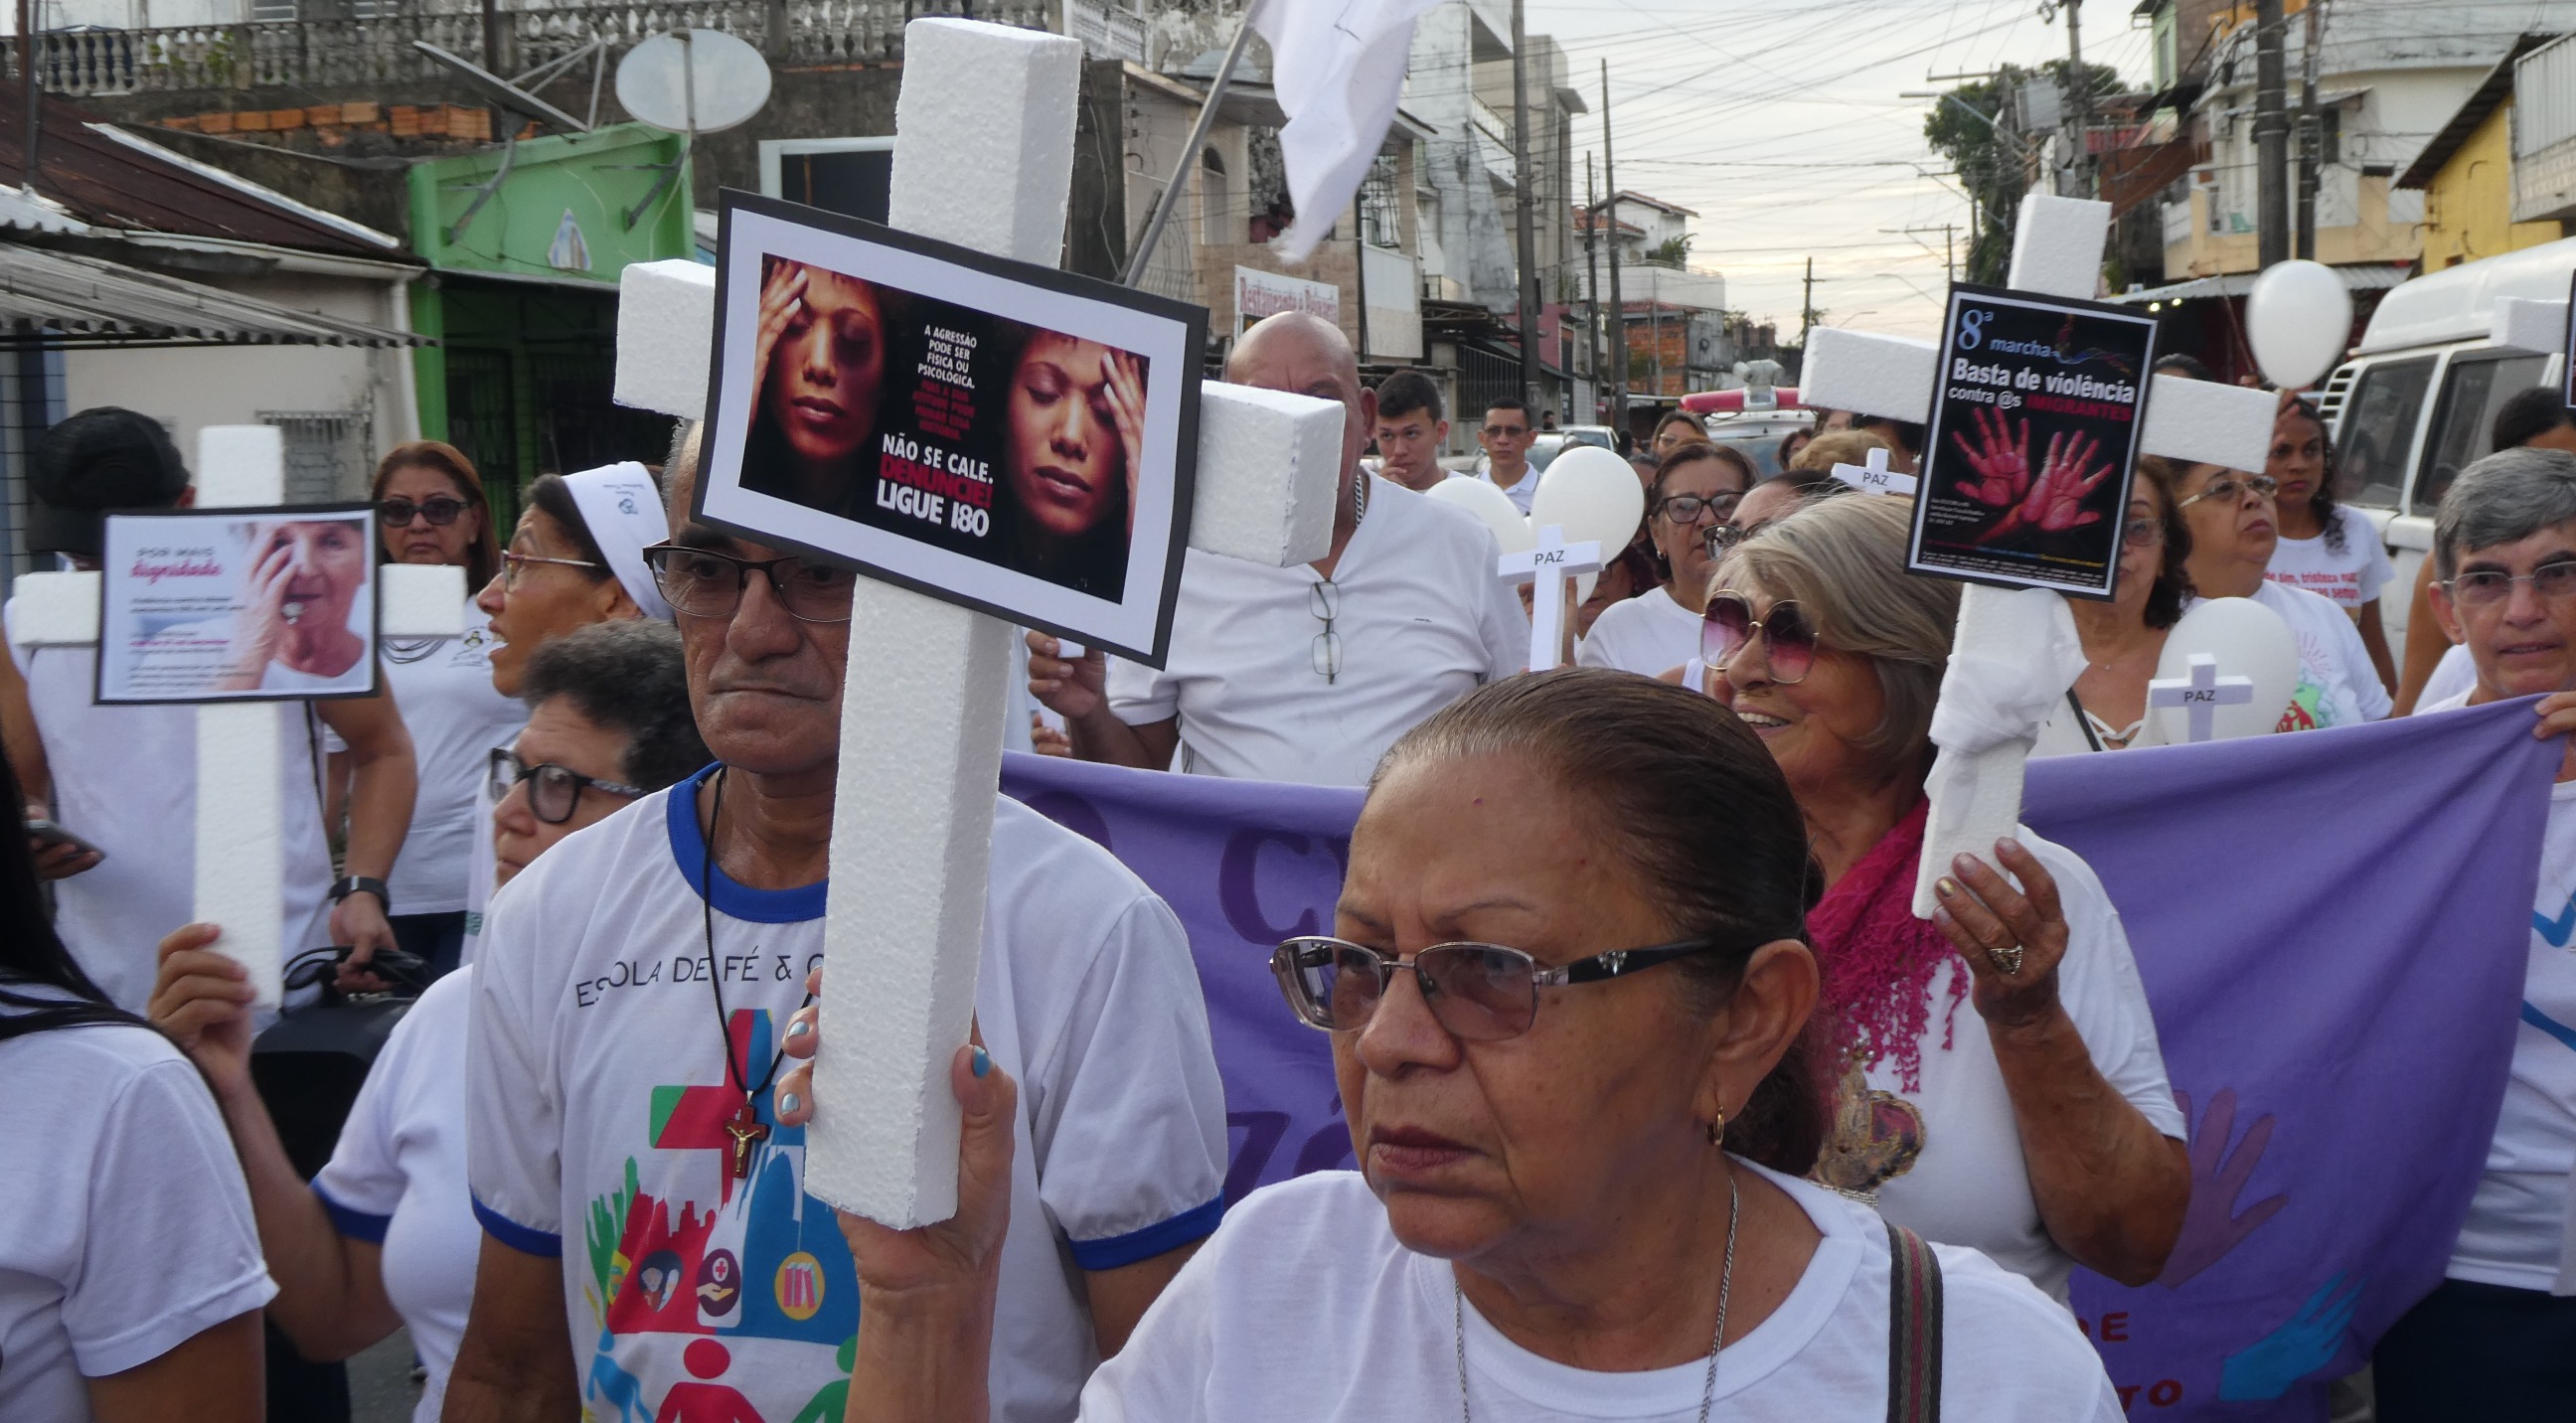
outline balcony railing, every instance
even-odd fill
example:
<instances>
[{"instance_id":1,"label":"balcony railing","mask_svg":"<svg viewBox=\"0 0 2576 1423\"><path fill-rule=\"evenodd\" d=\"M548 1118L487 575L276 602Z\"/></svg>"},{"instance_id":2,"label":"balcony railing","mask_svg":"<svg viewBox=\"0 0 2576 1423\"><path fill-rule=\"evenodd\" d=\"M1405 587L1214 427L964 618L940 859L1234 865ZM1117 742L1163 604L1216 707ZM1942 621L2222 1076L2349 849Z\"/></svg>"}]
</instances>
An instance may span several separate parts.
<instances>
[{"instance_id":1,"label":"balcony railing","mask_svg":"<svg viewBox=\"0 0 2576 1423\"><path fill-rule=\"evenodd\" d=\"M781 64L824 66L900 57L903 24L923 15L972 13L976 18L1028 28L1046 28L1045 0L639 0L626 4L576 5L504 13L500 56L485 55L481 17L473 14L405 14L372 19L307 20L129 30L102 29L41 33L35 46L37 71L45 90L73 98L138 93L377 84L453 77L413 46L420 39L501 73L524 72L601 37L618 53L653 34L683 28L717 29L745 39ZM0 74L15 85L24 73L18 39L0 36Z\"/></svg>"}]
</instances>

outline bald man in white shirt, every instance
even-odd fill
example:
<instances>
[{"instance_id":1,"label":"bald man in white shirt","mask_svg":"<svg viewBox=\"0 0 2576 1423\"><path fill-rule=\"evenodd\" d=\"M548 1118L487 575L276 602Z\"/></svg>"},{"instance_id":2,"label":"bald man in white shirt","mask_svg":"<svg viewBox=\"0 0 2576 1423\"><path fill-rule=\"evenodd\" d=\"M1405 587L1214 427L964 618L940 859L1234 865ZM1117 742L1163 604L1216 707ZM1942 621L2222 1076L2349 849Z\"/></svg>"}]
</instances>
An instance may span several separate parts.
<instances>
[{"instance_id":1,"label":"bald man in white shirt","mask_svg":"<svg viewBox=\"0 0 2576 1423\"><path fill-rule=\"evenodd\" d=\"M1030 633L1029 690L1064 718L1076 757L1115 764L1306 784L1363 785L1383 751L1403 732L1480 684L1523 668L1529 628L1515 595L1496 575L1499 546L1472 516L1366 472L1359 461L1377 416L1374 393L1361 384L1353 351L1336 326L1306 314L1270 317L1245 334L1228 364L1229 380L1340 401L1345 407L1342 478L1329 553L1316 563L1279 569L1193 550L1186 555L1166 669L1159 671L1098 653L1065 660L1053 636Z\"/></svg>"}]
</instances>

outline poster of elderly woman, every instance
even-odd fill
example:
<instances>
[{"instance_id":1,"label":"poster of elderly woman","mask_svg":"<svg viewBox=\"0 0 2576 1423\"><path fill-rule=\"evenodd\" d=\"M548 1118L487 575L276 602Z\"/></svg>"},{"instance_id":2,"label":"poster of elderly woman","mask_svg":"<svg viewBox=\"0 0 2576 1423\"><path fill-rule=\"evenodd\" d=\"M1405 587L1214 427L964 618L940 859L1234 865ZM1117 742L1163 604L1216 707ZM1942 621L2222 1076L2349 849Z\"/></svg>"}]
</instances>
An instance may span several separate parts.
<instances>
[{"instance_id":1,"label":"poster of elderly woman","mask_svg":"<svg viewBox=\"0 0 2576 1423\"><path fill-rule=\"evenodd\" d=\"M873 576L1151 661L1159 654L1189 510L1204 310L1058 271L1015 263L791 204L727 194L718 264L718 344L695 510L702 522L759 542L860 566Z\"/></svg>"},{"instance_id":2,"label":"poster of elderly woman","mask_svg":"<svg viewBox=\"0 0 2576 1423\"><path fill-rule=\"evenodd\" d=\"M361 696L376 690L377 576L365 507L302 507L280 509L181 511L111 516L105 521L98 698L101 703L182 702Z\"/></svg>"}]
</instances>

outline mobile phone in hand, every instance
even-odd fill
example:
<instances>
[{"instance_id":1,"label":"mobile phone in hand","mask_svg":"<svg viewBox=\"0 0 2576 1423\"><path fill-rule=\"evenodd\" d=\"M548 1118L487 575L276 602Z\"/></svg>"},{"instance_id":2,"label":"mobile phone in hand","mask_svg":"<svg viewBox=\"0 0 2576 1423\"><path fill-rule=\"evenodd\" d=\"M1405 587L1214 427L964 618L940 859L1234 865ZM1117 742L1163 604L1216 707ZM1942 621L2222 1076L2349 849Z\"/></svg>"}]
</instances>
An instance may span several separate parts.
<instances>
[{"instance_id":1,"label":"mobile phone in hand","mask_svg":"<svg viewBox=\"0 0 2576 1423\"><path fill-rule=\"evenodd\" d=\"M35 819L26 822L26 834L43 846L68 845L81 852L99 854L103 860L105 852L76 834L49 820Z\"/></svg>"}]
</instances>

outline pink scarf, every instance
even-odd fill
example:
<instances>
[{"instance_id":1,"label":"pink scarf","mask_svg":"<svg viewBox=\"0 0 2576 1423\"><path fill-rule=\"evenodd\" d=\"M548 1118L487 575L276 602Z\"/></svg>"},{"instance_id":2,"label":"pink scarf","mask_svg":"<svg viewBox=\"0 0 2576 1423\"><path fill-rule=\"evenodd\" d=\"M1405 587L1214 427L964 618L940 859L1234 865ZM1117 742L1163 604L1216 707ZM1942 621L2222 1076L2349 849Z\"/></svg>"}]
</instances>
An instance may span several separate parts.
<instances>
[{"instance_id":1,"label":"pink scarf","mask_svg":"<svg viewBox=\"0 0 2576 1423\"><path fill-rule=\"evenodd\" d=\"M1914 917L1911 905L1928 815L1928 799L1921 799L1825 895L1806 920L1822 976L1822 996L1817 1015L1835 1062L1890 1060L1896 1065L1904 1091L1919 1091L1922 1045L1929 1023L1932 979L1956 951L1934 923ZM1956 974L1949 988L1942 1047L1952 1046L1956 1007L1965 997L1969 979Z\"/></svg>"}]
</instances>

